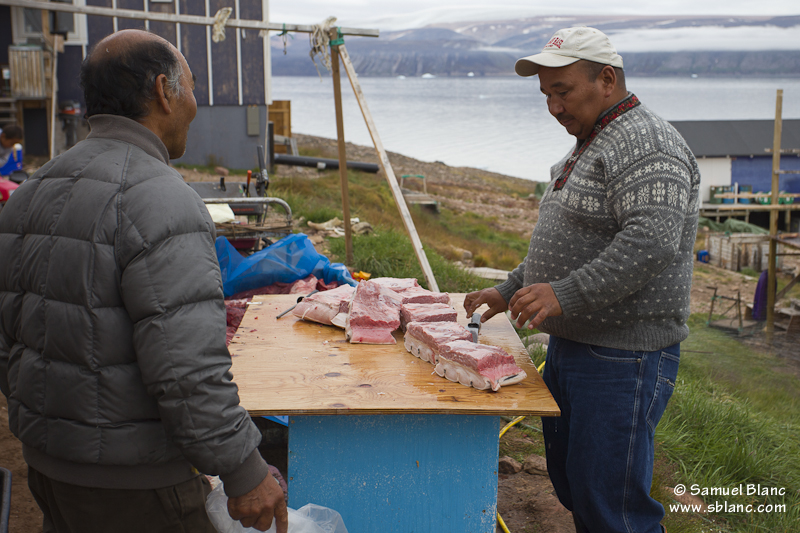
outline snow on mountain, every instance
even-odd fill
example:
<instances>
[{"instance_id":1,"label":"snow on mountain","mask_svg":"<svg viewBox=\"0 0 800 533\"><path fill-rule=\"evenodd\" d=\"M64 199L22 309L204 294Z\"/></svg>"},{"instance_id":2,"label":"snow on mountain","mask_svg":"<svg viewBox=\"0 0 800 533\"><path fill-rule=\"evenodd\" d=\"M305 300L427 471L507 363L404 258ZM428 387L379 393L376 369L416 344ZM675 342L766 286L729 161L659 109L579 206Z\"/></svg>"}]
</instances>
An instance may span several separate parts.
<instances>
[{"instance_id":1,"label":"snow on mountain","mask_svg":"<svg viewBox=\"0 0 800 533\"><path fill-rule=\"evenodd\" d=\"M382 31L380 38L346 38L347 44L359 74L378 76L418 76L424 73L451 76L465 76L471 73L478 76L513 75L513 65L517 58L540 51L556 30L564 27L585 25L598 28L608 34L624 59L626 71L631 75L660 76L708 75L713 76L800 76L800 16L702 16L556 15L511 18L502 20L475 19L476 8L464 8L455 16L452 9L431 9L418 14L417 25L443 16L448 21L394 31ZM307 56L308 49L295 43L289 46L288 55L273 55L273 68L276 75L314 75L313 65L295 63L293 57ZM405 22L394 21L397 26L405 26Z\"/></svg>"}]
</instances>

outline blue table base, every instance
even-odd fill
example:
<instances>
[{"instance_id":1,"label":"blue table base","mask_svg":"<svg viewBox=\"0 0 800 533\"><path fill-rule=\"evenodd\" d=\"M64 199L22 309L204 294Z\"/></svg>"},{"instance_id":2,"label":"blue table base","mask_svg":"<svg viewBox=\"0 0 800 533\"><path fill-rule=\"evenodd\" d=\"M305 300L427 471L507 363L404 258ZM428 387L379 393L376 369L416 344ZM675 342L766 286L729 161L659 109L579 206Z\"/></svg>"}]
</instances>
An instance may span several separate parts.
<instances>
[{"instance_id":1,"label":"blue table base","mask_svg":"<svg viewBox=\"0 0 800 533\"><path fill-rule=\"evenodd\" d=\"M339 511L350 533L426 533L493 533L495 529L498 478L497 474L500 419L496 416L448 415L352 415L348 416L291 416L289 426L289 506L296 509L308 503L314 503Z\"/></svg>"}]
</instances>

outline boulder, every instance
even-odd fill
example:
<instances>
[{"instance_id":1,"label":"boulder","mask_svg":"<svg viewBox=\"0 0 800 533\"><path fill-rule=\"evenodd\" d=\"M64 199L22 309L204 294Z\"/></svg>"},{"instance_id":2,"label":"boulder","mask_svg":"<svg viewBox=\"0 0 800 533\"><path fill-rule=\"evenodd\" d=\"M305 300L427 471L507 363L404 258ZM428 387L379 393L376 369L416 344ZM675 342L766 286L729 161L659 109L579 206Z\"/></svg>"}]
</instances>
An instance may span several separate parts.
<instances>
[{"instance_id":1,"label":"boulder","mask_svg":"<svg viewBox=\"0 0 800 533\"><path fill-rule=\"evenodd\" d=\"M531 344L538 344L549 345L549 341L550 335L545 333L538 333L531 336L527 337L528 343Z\"/></svg>"},{"instance_id":2,"label":"boulder","mask_svg":"<svg viewBox=\"0 0 800 533\"><path fill-rule=\"evenodd\" d=\"M548 474L547 470L546 459L543 457L535 455L532 455L527 457L524 463L523 468L525 472L529 474L536 475L547 476Z\"/></svg>"},{"instance_id":3,"label":"boulder","mask_svg":"<svg viewBox=\"0 0 800 533\"><path fill-rule=\"evenodd\" d=\"M523 467L519 462L512 458L508 456L504 456L499 459L498 466L498 472L501 474L515 474L521 471Z\"/></svg>"},{"instance_id":4,"label":"boulder","mask_svg":"<svg viewBox=\"0 0 800 533\"><path fill-rule=\"evenodd\" d=\"M448 248L459 261L469 261L473 259L473 255L471 251L452 245L451 244Z\"/></svg>"}]
</instances>

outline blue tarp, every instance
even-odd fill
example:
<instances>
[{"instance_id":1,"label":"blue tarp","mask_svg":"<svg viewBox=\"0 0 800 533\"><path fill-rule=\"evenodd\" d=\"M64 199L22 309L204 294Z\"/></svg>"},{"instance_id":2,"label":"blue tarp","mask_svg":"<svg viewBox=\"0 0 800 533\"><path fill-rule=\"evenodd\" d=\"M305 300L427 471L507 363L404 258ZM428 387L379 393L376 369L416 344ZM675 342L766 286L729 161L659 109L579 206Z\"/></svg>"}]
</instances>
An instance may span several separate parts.
<instances>
[{"instance_id":1,"label":"blue tarp","mask_svg":"<svg viewBox=\"0 0 800 533\"><path fill-rule=\"evenodd\" d=\"M215 244L223 283L224 296L228 297L234 294L271 285L275 283L291 283L312 275L328 284L336 280L339 284L357 285L346 268L342 263L330 263L329 259L317 252L305 234L294 234L281 239L270 246L247 257L243 257L225 237L218 237Z\"/></svg>"}]
</instances>

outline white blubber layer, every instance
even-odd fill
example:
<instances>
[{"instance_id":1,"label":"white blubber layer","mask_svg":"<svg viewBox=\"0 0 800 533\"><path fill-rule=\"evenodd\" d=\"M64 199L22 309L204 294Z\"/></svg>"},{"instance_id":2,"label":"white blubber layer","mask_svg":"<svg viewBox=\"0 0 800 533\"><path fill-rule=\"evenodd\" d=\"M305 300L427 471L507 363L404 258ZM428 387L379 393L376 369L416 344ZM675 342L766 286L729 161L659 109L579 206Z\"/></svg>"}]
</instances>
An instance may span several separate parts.
<instances>
[{"instance_id":1,"label":"white blubber layer","mask_svg":"<svg viewBox=\"0 0 800 533\"><path fill-rule=\"evenodd\" d=\"M410 352L413 355L421 359L432 364L436 364L436 353L431 347L416 337L407 333L404 338L404 343L406 350Z\"/></svg>"},{"instance_id":2,"label":"white blubber layer","mask_svg":"<svg viewBox=\"0 0 800 533\"><path fill-rule=\"evenodd\" d=\"M496 392L503 386L515 384L524 380L527 375L523 369L517 373L499 378L494 384L487 378L481 375L475 370L448 359L439 358L434 370L436 374L449 380L466 386L470 386L480 390L490 389Z\"/></svg>"}]
</instances>

